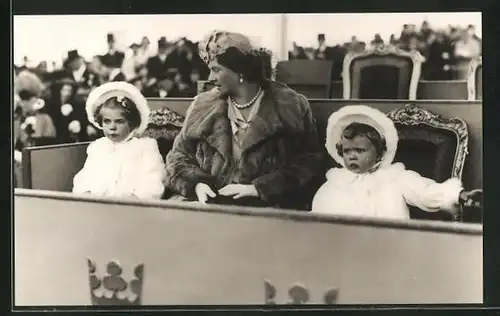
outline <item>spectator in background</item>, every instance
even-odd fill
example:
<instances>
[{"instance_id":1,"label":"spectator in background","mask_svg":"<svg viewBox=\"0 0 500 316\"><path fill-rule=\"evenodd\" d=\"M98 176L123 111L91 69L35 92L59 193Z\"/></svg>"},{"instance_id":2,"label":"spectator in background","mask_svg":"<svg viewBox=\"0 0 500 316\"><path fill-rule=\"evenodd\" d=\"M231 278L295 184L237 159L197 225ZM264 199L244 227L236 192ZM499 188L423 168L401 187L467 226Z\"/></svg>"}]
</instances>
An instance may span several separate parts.
<instances>
[{"instance_id":1,"label":"spectator in background","mask_svg":"<svg viewBox=\"0 0 500 316\"><path fill-rule=\"evenodd\" d=\"M371 46L374 47L379 47L384 45L384 42L379 33L375 34L374 38L371 42Z\"/></svg>"},{"instance_id":2,"label":"spectator in background","mask_svg":"<svg viewBox=\"0 0 500 316\"><path fill-rule=\"evenodd\" d=\"M331 60L333 59L332 55L331 48L326 45L326 39L325 34L318 34L318 39L317 37L318 43L318 48L315 50L314 55L314 59L321 60Z\"/></svg>"},{"instance_id":3,"label":"spectator in background","mask_svg":"<svg viewBox=\"0 0 500 316\"><path fill-rule=\"evenodd\" d=\"M298 46L296 42L293 42L293 47L291 51L290 50L288 54L288 58L289 60L298 59L307 59L307 57L304 50L301 46Z\"/></svg>"},{"instance_id":4,"label":"spectator in background","mask_svg":"<svg viewBox=\"0 0 500 316\"><path fill-rule=\"evenodd\" d=\"M455 43L454 48L455 56L459 58L466 58L468 59L475 58L481 55L481 49L480 42L474 38L474 30L472 29L462 30L461 36Z\"/></svg>"},{"instance_id":5,"label":"spectator in background","mask_svg":"<svg viewBox=\"0 0 500 316\"><path fill-rule=\"evenodd\" d=\"M107 36L108 52L100 58L103 64L103 65L109 68L121 68L122 63L124 59L125 55L123 52L117 50L116 48L116 44L114 34L108 32Z\"/></svg>"},{"instance_id":6,"label":"spectator in background","mask_svg":"<svg viewBox=\"0 0 500 316\"><path fill-rule=\"evenodd\" d=\"M126 79L126 80L130 80L137 76L136 69L136 68L140 66L141 62L141 58L139 55L140 44L134 43L130 46L131 50L131 54L125 57L125 58L122 65L122 72Z\"/></svg>"},{"instance_id":7,"label":"spectator in background","mask_svg":"<svg viewBox=\"0 0 500 316\"><path fill-rule=\"evenodd\" d=\"M60 75L56 75L54 79L57 80L61 80L65 78L72 80L76 85L76 97L83 101L85 100L92 89L97 86L101 84L97 74L94 73L89 69L82 56L80 56L77 50L72 50L68 52L68 55L64 63L64 70Z\"/></svg>"},{"instance_id":8,"label":"spectator in background","mask_svg":"<svg viewBox=\"0 0 500 316\"><path fill-rule=\"evenodd\" d=\"M450 43L446 38L445 31L439 31L432 34L429 39L431 44L428 47L426 56L426 61L423 65L423 77L427 80L452 80L452 74L451 67L454 63L453 49Z\"/></svg>"},{"instance_id":9,"label":"spectator in background","mask_svg":"<svg viewBox=\"0 0 500 316\"><path fill-rule=\"evenodd\" d=\"M77 85L73 82L67 79L54 83L52 97L48 103L48 107L49 113L53 119L56 129L58 143L68 143L93 140L97 137L98 131L90 125L87 119L84 102L75 97Z\"/></svg>"},{"instance_id":10,"label":"spectator in background","mask_svg":"<svg viewBox=\"0 0 500 316\"><path fill-rule=\"evenodd\" d=\"M141 41L141 42L138 54L138 59L139 64L146 65L148 59L154 56L155 56L155 52L151 49L150 44L149 38L146 36L144 36Z\"/></svg>"},{"instance_id":11,"label":"spectator in background","mask_svg":"<svg viewBox=\"0 0 500 316\"><path fill-rule=\"evenodd\" d=\"M429 38L433 31L432 30L429 25L428 21L424 21L421 26L421 28L419 34L419 41L425 43L427 43Z\"/></svg>"},{"instance_id":12,"label":"spectator in background","mask_svg":"<svg viewBox=\"0 0 500 316\"><path fill-rule=\"evenodd\" d=\"M174 58L171 54L173 47L167 41L164 36L159 39L158 44L158 54L155 56L148 59L147 66L149 76L150 80L150 85L162 80L165 79L167 73L169 69L176 68L177 65L174 62Z\"/></svg>"}]
</instances>

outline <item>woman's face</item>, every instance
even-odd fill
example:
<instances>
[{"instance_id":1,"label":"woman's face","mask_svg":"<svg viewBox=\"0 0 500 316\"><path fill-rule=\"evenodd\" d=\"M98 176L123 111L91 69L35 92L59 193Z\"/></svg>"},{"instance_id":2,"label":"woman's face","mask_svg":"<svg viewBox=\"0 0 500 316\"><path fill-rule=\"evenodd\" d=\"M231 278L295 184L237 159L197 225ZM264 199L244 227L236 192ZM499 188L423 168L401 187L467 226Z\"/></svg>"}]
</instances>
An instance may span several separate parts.
<instances>
[{"instance_id":1,"label":"woman's face","mask_svg":"<svg viewBox=\"0 0 500 316\"><path fill-rule=\"evenodd\" d=\"M73 90L72 86L67 84L66 84L61 87L60 95L61 93L61 98L64 100L68 100L72 94Z\"/></svg>"},{"instance_id":2,"label":"woman's face","mask_svg":"<svg viewBox=\"0 0 500 316\"><path fill-rule=\"evenodd\" d=\"M220 65L215 59L208 64L210 70L210 74L208 80L211 84L215 85L221 94L225 95L233 93L239 84L239 75L233 71L228 68Z\"/></svg>"}]
</instances>

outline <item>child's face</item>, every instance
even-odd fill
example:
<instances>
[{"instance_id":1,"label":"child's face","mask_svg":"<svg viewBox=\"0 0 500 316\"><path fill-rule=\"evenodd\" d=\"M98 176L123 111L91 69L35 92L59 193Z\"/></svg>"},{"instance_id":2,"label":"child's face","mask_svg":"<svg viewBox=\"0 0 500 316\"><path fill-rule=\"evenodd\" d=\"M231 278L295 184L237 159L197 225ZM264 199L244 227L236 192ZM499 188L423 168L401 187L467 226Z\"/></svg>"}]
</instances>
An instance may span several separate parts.
<instances>
[{"instance_id":1,"label":"child's face","mask_svg":"<svg viewBox=\"0 0 500 316\"><path fill-rule=\"evenodd\" d=\"M341 141L342 149L342 154L345 166L349 170L356 173L365 173L373 167L377 161L377 155L375 147L371 142L366 136L356 136L350 140L343 137Z\"/></svg>"},{"instance_id":2,"label":"child's face","mask_svg":"<svg viewBox=\"0 0 500 316\"><path fill-rule=\"evenodd\" d=\"M105 136L114 142L119 142L124 140L130 134L131 130L129 123L123 114L123 110L116 108L109 108L103 107L101 110L103 131Z\"/></svg>"}]
</instances>

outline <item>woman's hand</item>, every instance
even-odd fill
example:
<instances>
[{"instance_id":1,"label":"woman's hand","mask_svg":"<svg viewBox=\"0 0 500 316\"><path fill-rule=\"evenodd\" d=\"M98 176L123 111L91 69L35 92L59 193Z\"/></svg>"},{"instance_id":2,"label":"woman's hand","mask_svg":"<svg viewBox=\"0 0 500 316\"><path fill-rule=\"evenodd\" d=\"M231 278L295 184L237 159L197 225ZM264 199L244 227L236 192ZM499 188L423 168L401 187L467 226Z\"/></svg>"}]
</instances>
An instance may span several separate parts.
<instances>
[{"instance_id":1,"label":"woman's hand","mask_svg":"<svg viewBox=\"0 0 500 316\"><path fill-rule=\"evenodd\" d=\"M195 192L199 202L203 203L204 205L207 201L209 196L210 197L212 198L216 197L216 194L207 184L203 183L198 183L195 187Z\"/></svg>"},{"instance_id":2,"label":"woman's hand","mask_svg":"<svg viewBox=\"0 0 500 316\"><path fill-rule=\"evenodd\" d=\"M234 184L230 184L226 186L219 190L219 194L226 196L233 196L233 199L237 199L245 197L257 197L259 196L255 186L253 185Z\"/></svg>"},{"instance_id":3,"label":"woman's hand","mask_svg":"<svg viewBox=\"0 0 500 316\"><path fill-rule=\"evenodd\" d=\"M459 201L464 204L462 205L465 207L469 207L480 208L482 205L482 189L475 189L477 190L467 191L462 191L460 194Z\"/></svg>"}]
</instances>

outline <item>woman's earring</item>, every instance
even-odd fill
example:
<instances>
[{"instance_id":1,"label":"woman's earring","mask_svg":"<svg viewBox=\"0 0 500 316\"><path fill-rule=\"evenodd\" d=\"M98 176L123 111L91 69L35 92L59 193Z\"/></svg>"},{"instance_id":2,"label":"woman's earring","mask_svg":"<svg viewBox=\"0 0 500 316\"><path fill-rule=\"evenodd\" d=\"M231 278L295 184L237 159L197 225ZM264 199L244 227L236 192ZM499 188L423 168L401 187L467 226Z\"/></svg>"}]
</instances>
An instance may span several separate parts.
<instances>
[{"instance_id":1,"label":"woman's earring","mask_svg":"<svg viewBox=\"0 0 500 316\"><path fill-rule=\"evenodd\" d=\"M241 75L239 81L242 85L243 81L243 77Z\"/></svg>"}]
</instances>

